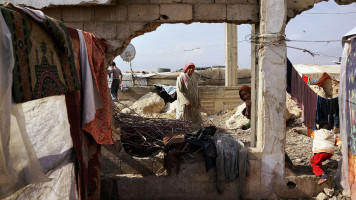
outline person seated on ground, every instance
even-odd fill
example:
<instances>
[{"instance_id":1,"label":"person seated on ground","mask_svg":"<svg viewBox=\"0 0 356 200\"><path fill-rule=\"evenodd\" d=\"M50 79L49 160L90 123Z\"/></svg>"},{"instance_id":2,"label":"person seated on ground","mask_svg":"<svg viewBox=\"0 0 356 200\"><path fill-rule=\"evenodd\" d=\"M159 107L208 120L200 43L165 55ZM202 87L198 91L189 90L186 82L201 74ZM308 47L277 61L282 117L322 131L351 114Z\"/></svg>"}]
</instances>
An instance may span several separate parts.
<instances>
[{"instance_id":1,"label":"person seated on ground","mask_svg":"<svg viewBox=\"0 0 356 200\"><path fill-rule=\"evenodd\" d=\"M300 133L306 135L310 137L313 137L313 145L312 150L314 154L310 161L314 173L316 177L320 177L318 184L321 184L327 180L327 176L324 172L322 168L322 162L323 162L329 159L333 156L334 152L334 146L338 146L339 149L341 149L341 140L336 136L332 130L334 126L330 123L326 121L323 121L319 123L319 129L314 131L310 134L308 134L306 130L297 130L297 133Z\"/></svg>"},{"instance_id":2,"label":"person seated on ground","mask_svg":"<svg viewBox=\"0 0 356 200\"><path fill-rule=\"evenodd\" d=\"M200 111L201 105L201 101L198 89L198 80L196 76L193 76L195 68L195 66L191 61L184 66L183 71L177 78L176 86L177 96L177 102L178 102L176 110L176 119L190 120L196 123L201 123L202 119Z\"/></svg>"},{"instance_id":3,"label":"person seated on ground","mask_svg":"<svg viewBox=\"0 0 356 200\"><path fill-rule=\"evenodd\" d=\"M242 112L242 114L248 118L249 120L250 121L246 124L241 126L240 129L245 130L249 129L250 127L251 119L251 87L247 85L244 85L240 87L239 93L240 97L245 103L246 107Z\"/></svg>"}]
</instances>

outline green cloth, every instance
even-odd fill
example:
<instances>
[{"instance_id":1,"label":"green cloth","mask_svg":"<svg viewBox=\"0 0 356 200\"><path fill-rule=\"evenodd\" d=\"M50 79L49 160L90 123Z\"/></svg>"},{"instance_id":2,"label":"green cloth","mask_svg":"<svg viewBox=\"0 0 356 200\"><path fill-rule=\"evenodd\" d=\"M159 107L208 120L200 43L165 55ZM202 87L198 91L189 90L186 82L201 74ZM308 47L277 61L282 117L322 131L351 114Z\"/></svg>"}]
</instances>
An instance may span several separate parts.
<instances>
[{"instance_id":1,"label":"green cloth","mask_svg":"<svg viewBox=\"0 0 356 200\"><path fill-rule=\"evenodd\" d=\"M244 125L247 129L251 127L251 120L249 120L248 123L247 123Z\"/></svg>"}]
</instances>

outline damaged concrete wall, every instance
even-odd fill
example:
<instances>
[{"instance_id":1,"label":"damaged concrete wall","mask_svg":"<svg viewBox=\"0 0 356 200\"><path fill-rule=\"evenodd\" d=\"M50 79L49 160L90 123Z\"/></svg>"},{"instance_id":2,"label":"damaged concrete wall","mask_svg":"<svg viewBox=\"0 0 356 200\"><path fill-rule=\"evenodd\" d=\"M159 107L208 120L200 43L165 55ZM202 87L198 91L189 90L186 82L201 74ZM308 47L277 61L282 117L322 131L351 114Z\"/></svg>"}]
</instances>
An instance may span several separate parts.
<instances>
[{"instance_id":1,"label":"damaged concrete wall","mask_svg":"<svg viewBox=\"0 0 356 200\"><path fill-rule=\"evenodd\" d=\"M204 22L229 22L237 24L249 23L258 23L259 4L257 0L204 0L200 1L184 0L137 0L133 1L125 0L117 0L115 5L111 5L71 6L61 6L50 8L42 8L45 14L64 21L66 25L86 31L91 32L109 41L112 53L110 57L112 59L117 55L121 53L126 46L135 37L154 30L161 24L166 23L181 23Z\"/></svg>"},{"instance_id":2,"label":"damaged concrete wall","mask_svg":"<svg viewBox=\"0 0 356 200\"><path fill-rule=\"evenodd\" d=\"M207 172L205 170L205 163L201 152L193 153L189 156L187 155L181 162L178 175L174 169L170 175L164 174L163 161L163 152L157 153L149 157L141 158L133 157L127 154L122 148L118 141L116 141L114 146L102 146L102 160L101 199L119 199L123 200L136 199L200 199L209 200L222 199L231 200L236 199L239 192L237 181L230 182L225 184L225 188L222 194L218 193L216 179L216 168L213 168ZM261 152L249 151L250 174L246 177L244 187L244 199L260 199L259 191L261 175L260 171L261 161ZM115 140L120 140L117 136Z\"/></svg>"},{"instance_id":3,"label":"damaged concrete wall","mask_svg":"<svg viewBox=\"0 0 356 200\"><path fill-rule=\"evenodd\" d=\"M2 4L6 2L11 2L12 4L21 5L32 7L37 9L41 9L45 7L57 6L66 5L88 5L103 4L108 5L115 4L115 0L45 0L47 1L41 0L0 0L0 4Z\"/></svg>"}]
</instances>

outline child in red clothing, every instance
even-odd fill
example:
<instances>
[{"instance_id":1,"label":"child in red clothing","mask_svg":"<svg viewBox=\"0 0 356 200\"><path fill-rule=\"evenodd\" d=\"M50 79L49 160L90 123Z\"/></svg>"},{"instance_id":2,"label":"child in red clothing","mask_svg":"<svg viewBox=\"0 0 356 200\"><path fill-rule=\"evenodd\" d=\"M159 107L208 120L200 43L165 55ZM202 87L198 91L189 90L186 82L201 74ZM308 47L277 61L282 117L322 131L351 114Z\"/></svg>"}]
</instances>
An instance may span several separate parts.
<instances>
[{"instance_id":1,"label":"child in red clothing","mask_svg":"<svg viewBox=\"0 0 356 200\"><path fill-rule=\"evenodd\" d=\"M310 162L312 166L315 176L320 176L320 181L319 179L318 184L320 184L326 181L327 180L327 176L322 169L322 162L327 160L331 158L333 156L334 152L334 146L339 146L337 147L341 148L341 140L337 137L335 135L331 130L334 127L328 122L322 121L324 122L320 122L319 126L319 130L314 131L311 136L314 138L313 141L313 151L314 155L311 159Z\"/></svg>"}]
</instances>

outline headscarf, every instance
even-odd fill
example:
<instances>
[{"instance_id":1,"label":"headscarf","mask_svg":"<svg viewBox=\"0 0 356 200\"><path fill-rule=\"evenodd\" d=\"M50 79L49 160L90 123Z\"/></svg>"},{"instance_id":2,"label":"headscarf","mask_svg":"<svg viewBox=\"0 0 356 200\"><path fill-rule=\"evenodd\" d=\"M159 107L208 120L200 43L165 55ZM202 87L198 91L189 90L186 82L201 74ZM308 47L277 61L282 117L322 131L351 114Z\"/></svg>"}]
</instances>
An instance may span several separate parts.
<instances>
[{"instance_id":1,"label":"headscarf","mask_svg":"<svg viewBox=\"0 0 356 200\"><path fill-rule=\"evenodd\" d=\"M241 85L239 92L240 98L244 101L245 101L246 108L242 111L242 114L248 118L249 120L251 116L251 100L247 100L243 99L241 92L244 91L250 94L251 96L251 87L247 85L243 85L242 87Z\"/></svg>"},{"instance_id":2,"label":"headscarf","mask_svg":"<svg viewBox=\"0 0 356 200\"><path fill-rule=\"evenodd\" d=\"M250 94L251 96L251 87L247 85L244 85L240 87L239 94L241 99L245 101L242 96L241 92L244 91Z\"/></svg>"},{"instance_id":3,"label":"headscarf","mask_svg":"<svg viewBox=\"0 0 356 200\"><path fill-rule=\"evenodd\" d=\"M194 63L190 62L189 62L184 66L183 71L183 73L186 73L187 69L191 66L193 66L195 70L195 66Z\"/></svg>"},{"instance_id":4,"label":"headscarf","mask_svg":"<svg viewBox=\"0 0 356 200\"><path fill-rule=\"evenodd\" d=\"M188 83L188 79L186 74L185 74L187 71L189 67L193 66L194 70L195 68L195 67L194 63L190 62L189 62L184 66L183 71L180 75L183 79L185 85L188 90L189 88Z\"/></svg>"}]
</instances>

